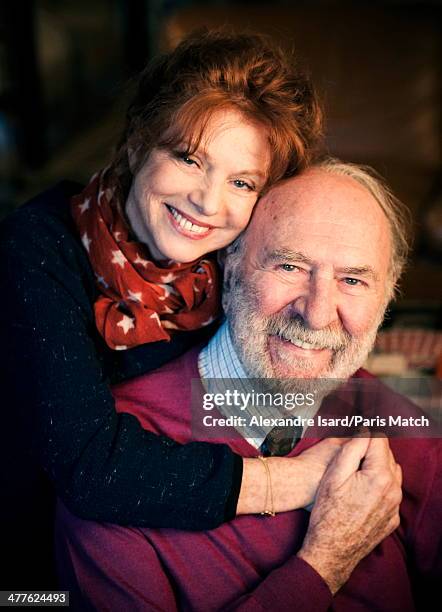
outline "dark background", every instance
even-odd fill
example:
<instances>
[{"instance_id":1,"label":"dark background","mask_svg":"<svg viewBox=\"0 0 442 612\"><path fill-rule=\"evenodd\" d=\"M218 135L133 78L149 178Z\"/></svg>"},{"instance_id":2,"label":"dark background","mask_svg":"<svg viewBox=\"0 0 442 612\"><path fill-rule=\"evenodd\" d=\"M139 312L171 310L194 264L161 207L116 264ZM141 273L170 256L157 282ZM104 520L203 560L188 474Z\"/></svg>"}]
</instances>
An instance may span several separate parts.
<instances>
[{"instance_id":1,"label":"dark background","mask_svg":"<svg viewBox=\"0 0 442 612\"><path fill-rule=\"evenodd\" d=\"M407 358L408 376L427 376L432 384L437 366L442 379L441 318L442 290L442 188L441 155L442 80L441 3L437 1L412 2L407 0L246 2L173 0L7 0L0 6L0 218L31 196L65 178L85 181L108 161L123 121L128 81L154 53L171 48L185 34L197 26L231 24L237 27L253 27L268 33L295 52L308 67L324 101L327 119L326 145L330 153L345 160L370 164L387 178L396 193L412 211L416 239L412 260L404 278L402 294L387 320L387 327L415 329L412 348L405 333L400 344L395 335L393 350L399 350ZM51 562L38 551L26 551L36 555L34 583L22 584L23 588L44 588L51 584L45 577ZM441 413L440 382L434 394L434 413ZM422 365L419 341L426 346L424 357L432 357ZM385 353L391 349L388 338L384 339ZM51 541L43 532L40 539Z\"/></svg>"},{"instance_id":2,"label":"dark background","mask_svg":"<svg viewBox=\"0 0 442 612\"><path fill-rule=\"evenodd\" d=\"M236 27L253 27L271 34L284 45L294 49L302 62L309 68L324 101L327 117L327 146L330 152L348 161L369 163L386 176L393 188L412 210L416 236L413 262L404 280L402 300L419 300L422 307L434 309L442 297L442 186L441 163L441 3L437 1L291 1L253 2L177 0L26 0L2 3L0 31L0 217L31 196L65 177L85 181L108 160L123 121L127 82L155 52L170 48L187 32L198 26L230 23Z\"/></svg>"}]
</instances>

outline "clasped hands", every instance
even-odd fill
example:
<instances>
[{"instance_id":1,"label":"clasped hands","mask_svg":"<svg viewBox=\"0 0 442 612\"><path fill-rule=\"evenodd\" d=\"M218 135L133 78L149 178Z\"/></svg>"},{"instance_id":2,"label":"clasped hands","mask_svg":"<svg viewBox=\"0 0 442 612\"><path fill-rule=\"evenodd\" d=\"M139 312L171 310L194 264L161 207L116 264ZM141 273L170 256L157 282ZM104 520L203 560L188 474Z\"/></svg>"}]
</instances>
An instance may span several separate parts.
<instances>
[{"instance_id":1,"label":"clasped hands","mask_svg":"<svg viewBox=\"0 0 442 612\"><path fill-rule=\"evenodd\" d=\"M399 506L402 499L402 470L393 457L387 438L356 437L347 441L327 440L300 455L307 465L315 459L320 464L327 454L335 453L320 481L311 515L308 529L298 556L305 560L321 575L333 594L347 581L356 565L400 525Z\"/></svg>"}]
</instances>

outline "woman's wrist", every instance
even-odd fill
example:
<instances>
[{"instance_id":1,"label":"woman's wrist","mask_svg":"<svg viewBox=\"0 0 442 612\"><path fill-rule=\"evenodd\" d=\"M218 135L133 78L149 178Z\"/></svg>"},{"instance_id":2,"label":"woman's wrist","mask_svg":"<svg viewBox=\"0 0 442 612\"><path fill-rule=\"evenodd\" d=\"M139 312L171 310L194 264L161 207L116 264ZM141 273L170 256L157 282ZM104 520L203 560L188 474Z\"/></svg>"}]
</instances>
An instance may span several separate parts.
<instances>
[{"instance_id":1,"label":"woman's wrist","mask_svg":"<svg viewBox=\"0 0 442 612\"><path fill-rule=\"evenodd\" d=\"M237 514L257 514L265 511L270 495L269 486L271 486L271 492L273 500L273 510L277 513L304 507L312 501L308 483L308 476L298 458L271 457L265 462L270 473L270 480L266 468L258 458L246 458L243 462L243 475L237 508Z\"/></svg>"}]
</instances>

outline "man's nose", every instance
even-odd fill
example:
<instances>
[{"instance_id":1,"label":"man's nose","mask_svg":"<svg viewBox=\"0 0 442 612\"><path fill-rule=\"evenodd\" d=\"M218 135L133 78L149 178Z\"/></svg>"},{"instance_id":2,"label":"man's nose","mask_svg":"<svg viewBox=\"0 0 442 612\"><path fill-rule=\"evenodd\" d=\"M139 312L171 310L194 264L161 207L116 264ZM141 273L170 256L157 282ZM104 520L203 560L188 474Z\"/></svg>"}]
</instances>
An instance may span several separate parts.
<instances>
[{"instance_id":1,"label":"man's nose","mask_svg":"<svg viewBox=\"0 0 442 612\"><path fill-rule=\"evenodd\" d=\"M221 186L214 181L207 181L189 193L189 199L199 213L205 216L214 216L221 210L222 204L223 194Z\"/></svg>"},{"instance_id":2,"label":"man's nose","mask_svg":"<svg viewBox=\"0 0 442 612\"><path fill-rule=\"evenodd\" d=\"M339 318L338 309L338 301L337 288L335 283L335 279L324 277L312 277L302 294L293 303L294 310L302 317L310 329L323 329L333 324Z\"/></svg>"}]
</instances>

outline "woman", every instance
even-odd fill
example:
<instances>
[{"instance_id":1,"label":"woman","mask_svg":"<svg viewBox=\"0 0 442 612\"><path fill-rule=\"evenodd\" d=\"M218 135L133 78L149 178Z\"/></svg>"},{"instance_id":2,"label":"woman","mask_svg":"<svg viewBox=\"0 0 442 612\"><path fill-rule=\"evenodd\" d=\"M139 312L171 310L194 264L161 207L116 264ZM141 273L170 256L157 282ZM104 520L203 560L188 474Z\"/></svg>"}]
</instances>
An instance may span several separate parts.
<instances>
[{"instance_id":1,"label":"woman","mask_svg":"<svg viewBox=\"0 0 442 612\"><path fill-rule=\"evenodd\" d=\"M161 366L211 334L210 324L219 314L219 288L215 259L203 256L227 245L245 228L259 195L274 182L307 165L320 133L321 114L310 83L290 65L282 53L260 36L209 33L190 37L169 54L161 57L142 73L115 159L83 189L66 182L43 194L11 215L1 226L2 295L4 300L3 370L12 391L9 412L20 417L20 437L29 443L67 506L82 518L143 526L209 530L234 516L241 488L241 511L260 512L261 502L253 504L253 479L267 483L262 467L248 468L241 485L242 460L223 445L195 443L182 446L143 430L134 416L116 413L110 385ZM163 490L148 487L151 472L163 475ZM189 482L193 482L193 513L185 512Z\"/></svg>"}]
</instances>

